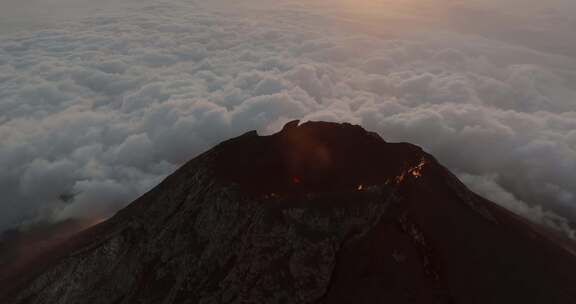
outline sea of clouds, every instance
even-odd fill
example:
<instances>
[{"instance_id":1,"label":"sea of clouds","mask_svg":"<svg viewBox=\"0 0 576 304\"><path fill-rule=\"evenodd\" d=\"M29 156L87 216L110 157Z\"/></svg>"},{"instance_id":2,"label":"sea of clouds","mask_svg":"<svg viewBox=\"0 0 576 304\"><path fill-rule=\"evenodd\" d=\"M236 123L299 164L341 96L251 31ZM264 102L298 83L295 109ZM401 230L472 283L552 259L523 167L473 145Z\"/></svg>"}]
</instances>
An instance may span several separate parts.
<instances>
[{"instance_id":1,"label":"sea of clouds","mask_svg":"<svg viewBox=\"0 0 576 304\"><path fill-rule=\"evenodd\" d=\"M492 12L463 7L461 3L444 7L444 20L426 14L424 8L413 15L398 14L383 20L357 12L348 16L325 0L312 8L305 2L274 1L274 5L249 5L236 9L219 0L211 5L175 0L144 5L135 9L91 16L33 31L0 35L0 230L37 221L55 221L73 217L107 217L149 189L183 163L221 141L254 128L265 134L278 130L286 122L293 119L353 122L380 133L387 141L408 141L422 146L460 176L475 191L525 217L576 237L570 222L576 219L576 61L567 42L554 45L524 38L508 42L507 36L517 32L533 31L561 33L540 19L559 12L537 8L535 23L491 36L492 31L472 25L476 20L471 18L468 32L456 30L463 21L463 11L483 18ZM576 22L566 16L566 34ZM400 28L379 28L383 24Z\"/></svg>"}]
</instances>

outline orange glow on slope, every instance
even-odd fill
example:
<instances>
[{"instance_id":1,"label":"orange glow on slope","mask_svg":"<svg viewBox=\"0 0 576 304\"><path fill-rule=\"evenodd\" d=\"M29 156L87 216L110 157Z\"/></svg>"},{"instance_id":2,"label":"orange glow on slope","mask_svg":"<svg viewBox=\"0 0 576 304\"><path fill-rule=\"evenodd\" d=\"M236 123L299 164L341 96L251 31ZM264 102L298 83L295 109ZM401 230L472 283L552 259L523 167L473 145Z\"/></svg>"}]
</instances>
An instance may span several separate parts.
<instances>
[{"instance_id":1,"label":"orange glow on slope","mask_svg":"<svg viewBox=\"0 0 576 304\"><path fill-rule=\"evenodd\" d=\"M424 167L427 163L426 164L426 160L422 159L419 164L413 167L409 170L409 172L412 176L416 178L420 178L422 175L422 171Z\"/></svg>"},{"instance_id":2,"label":"orange glow on slope","mask_svg":"<svg viewBox=\"0 0 576 304\"><path fill-rule=\"evenodd\" d=\"M401 174L394 179L395 183L398 184L402 183L407 177L407 176L411 176L415 179L417 179L423 176L423 172L422 172L427 162L424 158L418 164L410 168L406 171L402 172L402 174Z\"/></svg>"}]
</instances>

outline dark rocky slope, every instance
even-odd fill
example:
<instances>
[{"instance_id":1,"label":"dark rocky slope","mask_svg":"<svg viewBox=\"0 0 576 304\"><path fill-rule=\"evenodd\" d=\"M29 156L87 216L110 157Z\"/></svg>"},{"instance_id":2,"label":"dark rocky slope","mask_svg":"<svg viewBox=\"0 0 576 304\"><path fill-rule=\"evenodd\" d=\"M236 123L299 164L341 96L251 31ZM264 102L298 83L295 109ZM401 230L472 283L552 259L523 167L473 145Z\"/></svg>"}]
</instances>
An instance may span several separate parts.
<instances>
[{"instance_id":1,"label":"dark rocky slope","mask_svg":"<svg viewBox=\"0 0 576 304\"><path fill-rule=\"evenodd\" d=\"M3 282L0 303L351 303L576 303L576 257L549 239L536 227L471 192L431 156L412 144L388 144L377 135L347 124L293 122L273 136L260 136L252 132L223 143L186 164L158 186L107 221L80 234L16 277Z\"/></svg>"}]
</instances>

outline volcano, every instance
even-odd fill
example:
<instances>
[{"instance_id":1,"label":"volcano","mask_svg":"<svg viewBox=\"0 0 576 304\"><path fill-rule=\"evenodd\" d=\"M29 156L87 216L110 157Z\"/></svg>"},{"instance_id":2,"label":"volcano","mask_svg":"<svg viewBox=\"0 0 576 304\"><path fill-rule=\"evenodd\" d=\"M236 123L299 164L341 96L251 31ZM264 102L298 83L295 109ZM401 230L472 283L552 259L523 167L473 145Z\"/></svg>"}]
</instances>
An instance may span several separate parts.
<instances>
[{"instance_id":1,"label":"volcano","mask_svg":"<svg viewBox=\"0 0 576 304\"><path fill-rule=\"evenodd\" d=\"M0 303L166 303L545 303L576 303L576 258L567 245L536 226L472 192L434 158L415 145L404 143L388 143L378 135L349 124L295 121L287 124L280 132L266 137L250 132L222 143L187 163L153 189L106 221L76 235L16 274L1 281Z\"/></svg>"}]
</instances>

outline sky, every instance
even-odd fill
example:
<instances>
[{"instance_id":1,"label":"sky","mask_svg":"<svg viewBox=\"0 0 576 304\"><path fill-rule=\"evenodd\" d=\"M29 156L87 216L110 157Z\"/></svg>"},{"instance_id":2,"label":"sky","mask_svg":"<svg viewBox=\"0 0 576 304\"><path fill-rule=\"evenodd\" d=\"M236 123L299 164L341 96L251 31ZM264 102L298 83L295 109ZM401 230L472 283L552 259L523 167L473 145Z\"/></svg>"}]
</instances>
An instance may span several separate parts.
<instances>
[{"instance_id":1,"label":"sky","mask_svg":"<svg viewBox=\"0 0 576 304\"><path fill-rule=\"evenodd\" d=\"M491 0L276 0L214 1L193 0L97 1L79 0L3 0L0 7L0 230L75 217L107 217L144 193L185 162L223 140L255 128L263 135L278 131L285 122L295 119L349 122L359 124L393 142L409 142L422 146L458 175L471 189L520 215L576 238L576 110L576 40L572 39L576 26L576 5L573 1Z\"/></svg>"}]
</instances>

